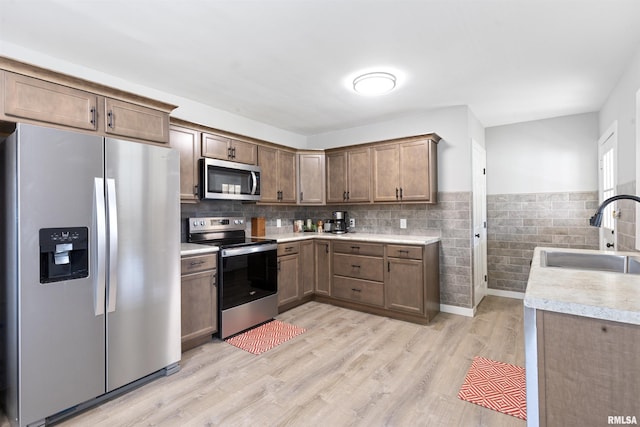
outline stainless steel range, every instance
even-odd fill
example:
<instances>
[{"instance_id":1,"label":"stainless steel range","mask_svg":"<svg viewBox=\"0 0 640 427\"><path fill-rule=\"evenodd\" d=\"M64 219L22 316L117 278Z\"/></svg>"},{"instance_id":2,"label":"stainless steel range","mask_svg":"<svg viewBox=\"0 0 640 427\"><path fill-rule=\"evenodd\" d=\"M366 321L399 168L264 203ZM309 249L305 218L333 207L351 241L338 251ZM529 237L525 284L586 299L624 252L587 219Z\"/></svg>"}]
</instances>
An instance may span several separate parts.
<instances>
[{"instance_id":1,"label":"stainless steel range","mask_svg":"<svg viewBox=\"0 0 640 427\"><path fill-rule=\"evenodd\" d=\"M188 218L189 227L188 242L213 245L220 247L218 258L220 268L218 281L219 321L220 338L223 339L271 319L278 314L277 287L277 244L275 240L246 236L245 218L206 217L206 218Z\"/></svg>"}]
</instances>

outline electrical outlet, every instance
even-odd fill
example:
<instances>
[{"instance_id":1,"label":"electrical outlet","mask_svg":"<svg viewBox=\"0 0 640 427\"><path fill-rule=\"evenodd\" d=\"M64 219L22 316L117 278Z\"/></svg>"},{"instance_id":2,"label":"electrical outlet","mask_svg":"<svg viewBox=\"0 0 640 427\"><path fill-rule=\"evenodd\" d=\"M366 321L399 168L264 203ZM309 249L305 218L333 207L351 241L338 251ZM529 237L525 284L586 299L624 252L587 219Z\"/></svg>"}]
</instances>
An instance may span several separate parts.
<instances>
[{"instance_id":1,"label":"electrical outlet","mask_svg":"<svg viewBox=\"0 0 640 427\"><path fill-rule=\"evenodd\" d=\"M407 220L403 218L404 219L400 219L400 228L402 229L406 229L407 227Z\"/></svg>"},{"instance_id":2,"label":"electrical outlet","mask_svg":"<svg viewBox=\"0 0 640 427\"><path fill-rule=\"evenodd\" d=\"M355 227L355 219L353 218L349 218L349 226L351 227Z\"/></svg>"},{"instance_id":3,"label":"electrical outlet","mask_svg":"<svg viewBox=\"0 0 640 427\"><path fill-rule=\"evenodd\" d=\"M280 228L282 225L281 219L276 219L276 227Z\"/></svg>"}]
</instances>

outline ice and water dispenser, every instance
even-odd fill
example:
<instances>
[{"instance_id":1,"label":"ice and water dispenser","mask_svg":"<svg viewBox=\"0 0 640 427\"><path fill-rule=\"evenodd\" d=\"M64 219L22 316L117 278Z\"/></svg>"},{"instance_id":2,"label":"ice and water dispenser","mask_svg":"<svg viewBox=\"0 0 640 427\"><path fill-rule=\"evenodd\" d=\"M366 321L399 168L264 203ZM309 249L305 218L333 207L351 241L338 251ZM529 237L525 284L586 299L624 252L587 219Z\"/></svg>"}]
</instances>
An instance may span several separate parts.
<instances>
[{"instance_id":1,"label":"ice and water dispenser","mask_svg":"<svg viewBox=\"0 0 640 427\"><path fill-rule=\"evenodd\" d=\"M40 229L39 235L40 249L40 283L49 283L86 277L89 275L88 231L88 227L70 227L68 228L52 228Z\"/></svg>"}]
</instances>

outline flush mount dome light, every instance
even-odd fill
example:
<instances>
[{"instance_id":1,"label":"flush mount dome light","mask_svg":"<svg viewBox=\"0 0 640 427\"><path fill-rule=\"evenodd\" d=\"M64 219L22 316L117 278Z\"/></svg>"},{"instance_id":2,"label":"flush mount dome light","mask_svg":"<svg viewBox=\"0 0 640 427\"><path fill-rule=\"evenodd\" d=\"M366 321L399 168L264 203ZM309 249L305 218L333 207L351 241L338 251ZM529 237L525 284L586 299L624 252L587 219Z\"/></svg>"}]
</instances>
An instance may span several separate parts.
<instances>
[{"instance_id":1,"label":"flush mount dome light","mask_svg":"<svg viewBox=\"0 0 640 427\"><path fill-rule=\"evenodd\" d=\"M380 95L390 91L396 86L396 77L392 74L384 72L373 72L371 73L367 73L355 78L353 82L353 87L356 92L365 95Z\"/></svg>"}]
</instances>

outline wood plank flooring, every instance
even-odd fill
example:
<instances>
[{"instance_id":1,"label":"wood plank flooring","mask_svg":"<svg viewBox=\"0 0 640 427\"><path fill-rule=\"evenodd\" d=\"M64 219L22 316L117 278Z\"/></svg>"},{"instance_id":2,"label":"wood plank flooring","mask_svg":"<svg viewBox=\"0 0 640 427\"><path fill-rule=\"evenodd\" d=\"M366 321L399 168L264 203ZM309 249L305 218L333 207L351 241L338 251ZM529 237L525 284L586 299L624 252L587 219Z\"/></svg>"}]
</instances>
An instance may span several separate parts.
<instances>
[{"instance_id":1,"label":"wood plank flooring","mask_svg":"<svg viewBox=\"0 0 640 427\"><path fill-rule=\"evenodd\" d=\"M457 394L472 360L475 355L524 366L523 312L522 301L496 297L485 297L473 319L441 312L430 325L422 326L318 303L311 302L279 315L278 319L308 329L305 333L257 357L218 340L184 353L180 372L160 379L66 421L63 426L426 426L526 426L524 421L458 399Z\"/></svg>"}]
</instances>

